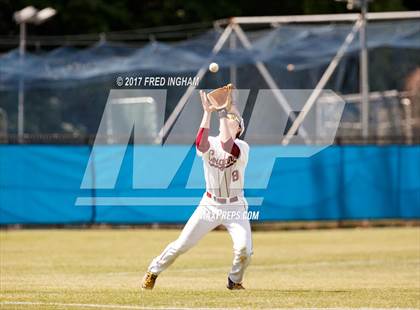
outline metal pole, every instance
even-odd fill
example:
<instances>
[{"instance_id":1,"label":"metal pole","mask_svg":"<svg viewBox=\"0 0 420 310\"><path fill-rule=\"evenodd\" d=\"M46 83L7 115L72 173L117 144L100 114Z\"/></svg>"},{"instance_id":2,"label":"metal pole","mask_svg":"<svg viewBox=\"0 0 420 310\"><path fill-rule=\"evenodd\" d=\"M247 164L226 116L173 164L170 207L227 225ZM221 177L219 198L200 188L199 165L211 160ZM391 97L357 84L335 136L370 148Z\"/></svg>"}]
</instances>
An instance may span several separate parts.
<instances>
[{"instance_id":1,"label":"metal pole","mask_svg":"<svg viewBox=\"0 0 420 310\"><path fill-rule=\"evenodd\" d=\"M300 15L278 16L254 16L250 17L244 16L218 20L213 23L219 27L232 23L239 24L252 24L293 23L308 23L331 22L355 21L360 18L360 14L354 13L344 13L342 14L331 14L309 15ZM403 19L416 19L420 18L420 11L399 11L397 12L387 12L367 13L367 19L372 20Z\"/></svg>"},{"instance_id":2,"label":"metal pole","mask_svg":"<svg viewBox=\"0 0 420 310\"><path fill-rule=\"evenodd\" d=\"M405 124L404 128L406 140L407 145L408 144L412 144L413 142L413 127L414 121L413 117L411 100L408 98L404 98L400 101L403 107L405 116Z\"/></svg>"},{"instance_id":3,"label":"metal pole","mask_svg":"<svg viewBox=\"0 0 420 310\"><path fill-rule=\"evenodd\" d=\"M268 70L264 63L260 61L256 61L255 64L256 67L265 81L273 92L274 97L282 108L286 113L286 114L290 116L292 121L296 121L292 112L292 109L275 81ZM252 45L248 38L240 26L236 24L233 24L233 28L243 46L249 50L252 48ZM302 127L300 131L300 134L306 143L309 144L310 142L309 136L305 129Z\"/></svg>"},{"instance_id":4,"label":"metal pole","mask_svg":"<svg viewBox=\"0 0 420 310\"><path fill-rule=\"evenodd\" d=\"M350 33L346 36L345 40L330 63L313 91L305 103L301 111L298 115L294 121L292 125L284 137L282 143L284 145L288 145L291 139L297 131L312 107L320 96L323 89L329 80L347 50L354 39L357 32L360 31L361 24L361 20L358 20L354 25Z\"/></svg>"},{"instance_id":5,"label":"metal pole","mask_svg":"<svg viewBox=\"0 0 420 310\"><path fill-rule=\"evenodd\" d=\"M23 73L24 75L23 69L25 53L26 43L26 23L21 21L20 26L20 41L19 45L20 67L20 77L19 82L18 105L18 134L19 140L23 139L24 131L24 92L25 94L24 87L24 78Z\"/></svg>"},{"instance_id":6,"label":"metal pole","mask_svg":"<svg viewBox=\"0 0 420 310\"><path fill-rule=\"evenodd\" d=\"M190 85L185 92L178 102L174 109L160 130L158 136L156 139L156 143L161 143L172 126L175 122L188 100L192 94L196 87L195 85ZM199 70L196 75L196 76L200 81L204 75L205 75L208 69L208 65L222 48L228 39L232 32L232 28L229 24L225 29L218 39L209 56L206 61Z\"/></svg>"},{"instance_id":7,"label":"metal pole","mask_svg":"<svg viewBox=\"0 0 420 310\"><path fill-rule=\"evenodd\" d=\"M369 92L368 69L368 62L367 39L366 31L367 21L366 17L367 13L367 0L361 0L361 20L362 24L360 30L360 43L361 47L360 54L360 89L361 95L362 117L362 135L364 139L368 138L369 134Z\"/></svg>"},{"instance_id":8,"label":"metal pole","mask_svg":"<svg viewBox=\"0 0 420 310\"><path fill-rule=\"evenodd\" d=\"M1 108L0 109L0 137L4 136L5 138L7 134L8 124L7 114L6 111Z\"/></svg>"},{"instance_id":9,"label":"metal pole","mask_svg":"<svg viewBox=\"0 0 420 310\"><path fill-rule=\"evenodd\" d=\"M233 85L237 86L237 69L236 65L231 65L230 68L230 81ZM231 50L232 53L236 47L236 34L234 33L233 32L230 36L229 42L229 46Z\"/></svg>"}]
</instances>

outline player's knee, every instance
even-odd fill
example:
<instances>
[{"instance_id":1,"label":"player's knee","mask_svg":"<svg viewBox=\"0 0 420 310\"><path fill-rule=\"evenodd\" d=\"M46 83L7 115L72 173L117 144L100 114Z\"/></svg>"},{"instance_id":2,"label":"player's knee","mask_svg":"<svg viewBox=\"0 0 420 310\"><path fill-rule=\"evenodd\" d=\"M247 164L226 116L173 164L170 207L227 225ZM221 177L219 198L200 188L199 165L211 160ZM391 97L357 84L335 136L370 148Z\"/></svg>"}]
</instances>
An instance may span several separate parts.
<instances>
[{"instance_id":1,"label":"player's knee","mask_svg":"<svg viewBox=\"0 0 420 310\"><path fill-rule=\"evenodd\" d=\"M250 247L244 246L239 248L238 252L240 255L251 256L252 254L252 249Z\"/></svg>"},{"instance_id":2,"label":"player's knee","mask_svg":"<svg viewBox=\"0 0 420 310\"><path fill-rule=\"evenodd\" d=\"M248 247L244 246L234 250L235 258L243 262L248 261L250 260L252 253L252 249L251 249Z\"/></svg>"}]
</instances>

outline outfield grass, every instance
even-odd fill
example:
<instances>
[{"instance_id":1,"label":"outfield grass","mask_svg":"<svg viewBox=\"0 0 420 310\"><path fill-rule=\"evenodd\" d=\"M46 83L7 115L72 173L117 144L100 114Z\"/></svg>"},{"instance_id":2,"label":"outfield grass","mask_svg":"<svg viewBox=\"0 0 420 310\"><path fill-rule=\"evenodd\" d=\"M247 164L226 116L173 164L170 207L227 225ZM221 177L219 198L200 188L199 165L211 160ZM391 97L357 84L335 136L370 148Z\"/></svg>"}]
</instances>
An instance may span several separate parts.
<instances>
[{"instance_id":1,"label":"outfield grass","mask_svg":"<svg viewBox=\"0 0 420 310\"><path fill-rule=\"evenodd\" d=\"M1 309L91 309L95 307L107 309L104 305L130 305L122 309L170 307L260 308L309 307L420 307L420 228L371 228L364 229L258 232L254 234L254 255L244 283L245 291L228 291L225 287L226 277L232 258L230 237L226 231L216 231L209 234L193 249L179 258L174 265L159 277L154 291L144 292L139 290L141 278L150 260L178 235L179 231L175 230L13 230L0 232L1 260ZM9 304L17 301L35 304Z\"/></svg>"}]
</instances>

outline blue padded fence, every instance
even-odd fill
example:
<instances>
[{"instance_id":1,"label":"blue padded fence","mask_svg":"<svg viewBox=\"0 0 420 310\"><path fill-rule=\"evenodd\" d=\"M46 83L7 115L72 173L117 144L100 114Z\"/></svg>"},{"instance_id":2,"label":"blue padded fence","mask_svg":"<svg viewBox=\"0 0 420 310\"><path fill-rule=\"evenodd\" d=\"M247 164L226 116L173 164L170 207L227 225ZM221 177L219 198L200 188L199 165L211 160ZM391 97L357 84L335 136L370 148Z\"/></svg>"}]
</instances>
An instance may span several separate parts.
<instances>
[{"instance_id":1,"label":"blue padded fence","mask_svg":"<svg viewBox=\"0 0 420 310\"><path fill-rule=\"evenodd\" d=\"M251 206L250 209L260 211L260 221L297 220L381 219L387 218L410 219L420 219L420 146L388 145L390 146L332 146L309 158L278 158L275 163L267 189L246 189L246 197L263 197L262 206ZM194 157L194 152L190 152L177 172L168 189L132 189L133 179L133 148L128 146L114 189L80 189L91 150L90 146L0 145L0 224L71 224L94 223L184 223L196 206L167 206L151 205L135 206L75 205L77 197L90 197L94 202L96 197L195 197L198 201L204 189L187 189L186 184ZM257 157L278 146L252 146L250 164L255 164L252 160L253 156ZM245 178L253 178L251 171Z\"/></svg>"}]
</instances>

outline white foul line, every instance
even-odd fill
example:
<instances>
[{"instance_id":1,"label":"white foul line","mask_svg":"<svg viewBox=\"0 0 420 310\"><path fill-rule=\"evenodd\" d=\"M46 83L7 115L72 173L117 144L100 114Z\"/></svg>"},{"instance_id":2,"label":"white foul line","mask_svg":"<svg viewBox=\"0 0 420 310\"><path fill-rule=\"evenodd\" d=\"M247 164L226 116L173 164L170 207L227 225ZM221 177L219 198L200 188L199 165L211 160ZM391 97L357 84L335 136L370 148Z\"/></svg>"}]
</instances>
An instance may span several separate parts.
<instances>
[{"instance_id":1,"label":"white foul line","mask_svg":"<svg viewBox=\"0 0 420 310\"><path fill-rule=\"evenodd\" d=\"M112 309L122 309L145 310L189 310L193 309L208 310L226 310L241 309L239 308L214 308L192 307L151 307L131 305L101 304L91 304L69 303L40 302L9 301L2 301L0 305L32 305L37 306L41 305L46 306L71 307L75 307L78 308L82 307L89 308ZM392 310L390 309L408 310L415 309L413 308L375 308L363 307L359 308L341 307L337 307L333 308L263 308L269 310L298 310L319 310L323 309L330 310Z\"/></svg>"},{"instance_id":2,"label":"white foul line","mask_svg":"<svg viewBox=\"0 0 420 310\"><path fill-rule=\"evenodd\" d=\"M103 304L92 304L70 303L43 302L35 302L13 301L4 301L0 303L0 305L22 305L22 306L26 305L41 306L39 305L46 306L69 307L81 308L82 307L89 308L112 309L122 309L145 310L188 310L193 309L214 310L218 310L229 309L227 308L206 308L198 307L200 308L180 307L152 307L132 305ZM228 308L231 309L241 309L239 308Z\"/></svg>"}]
</instances>

